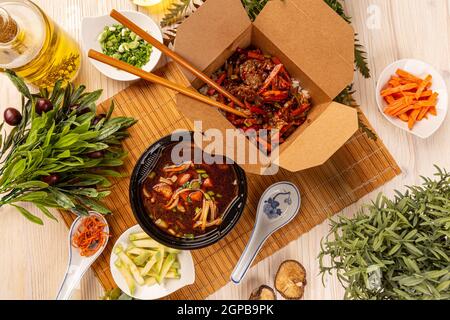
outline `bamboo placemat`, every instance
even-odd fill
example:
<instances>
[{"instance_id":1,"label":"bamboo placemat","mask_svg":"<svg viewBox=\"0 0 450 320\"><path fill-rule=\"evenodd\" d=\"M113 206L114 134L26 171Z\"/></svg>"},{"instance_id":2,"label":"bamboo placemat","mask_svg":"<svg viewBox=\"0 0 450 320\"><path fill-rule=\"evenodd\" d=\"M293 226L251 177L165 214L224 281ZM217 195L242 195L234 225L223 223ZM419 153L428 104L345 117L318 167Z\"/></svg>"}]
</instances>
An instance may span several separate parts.
<instances>
[{"instance_id":1,"label":"bamboo placemat","mask_svg":"<svg viewBox=\"0 0 450 320\"><path fill-rule=\"evenodd\" d=\"M261 194L270 185L281 180L291 181L299 187L302 195L302 203L301 212L294 221L271 237L264 245L257 257L256 263L273 254L278 250L359 199L392 179L401 172L393 158L380 140L374 142L361 132L357 132L331 159L322 166L294 174L281 169L276 176L264 176L248 175L248 199L246 209L239 222L226 238L210 247L192 252L196 271L196 281L193 285L186 287L171 295L170 299L203 299L225 285L249 238L253 227L256 209ZM176 110L175 99L176 92L142 81L129 87L113 97L116 105L114 114L132 116L140 121L130 129L131 137L123 143L130 154L121 171L130 175L135 163L146 148L159 138L169 134L178 129L191 129L191 123ZM123 231L137 223L131 210L128 197L129 178L115 179L111 194L107 199L107 204L114 214L107 217L112 235L106 250L93 266L95 273L106 290L116 287L109 269L109 260L112 246ZM170 64L160 71L161 75L178 83L189 84L176 65ZM61 215L69 226L75 217L66 213ZM111 98L99 106L100 110L109 108ZM369 123L364 119L366 124L370 127Z\"/></svg>"}]
</instances>

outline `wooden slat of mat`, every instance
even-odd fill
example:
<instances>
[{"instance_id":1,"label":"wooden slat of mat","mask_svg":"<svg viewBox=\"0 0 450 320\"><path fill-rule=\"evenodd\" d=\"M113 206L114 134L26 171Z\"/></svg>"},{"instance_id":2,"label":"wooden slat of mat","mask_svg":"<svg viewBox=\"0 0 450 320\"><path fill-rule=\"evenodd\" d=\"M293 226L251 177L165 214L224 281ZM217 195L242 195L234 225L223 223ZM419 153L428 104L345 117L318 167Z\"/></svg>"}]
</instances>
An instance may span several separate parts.
<instances>
[{"instance_id":1,"label":"wooden slat of mat","mask_svg":"<svg viewBox=\"0 0 450 320\"><path fill-rule=\"evenodd\" d=\"M255 263L271 255L301 235L390 180L400 173L400 169L381 141L371 141L363 132L358 132L328 161L324 165L295 174L282 170L275 176L264 177L253 175L248 175L249 194L245 212L236 226L225 239L210 247L192 252L196 270L196 282L192 285L184 288L168 297L174 299L203 299L225 285L250 236L253 226L256 208L260 196L266 188L276 181L287 180L296 184L300 189L302 196L302 206L301 211L294 221L273 235L265 244L258 256ZM142 81L131 86L113 97L116 105L114 115L124 115L134 117L140 121L130 129L131 138L124 141L124 146L130 154L120 172L131 174L135 163L146 148L156 140L178 129L192 129L192 124L177 111L174 98L176 93L162 87L153 85ZM106 201L113 214L107 218L110 225L112 236L105 252L95 264L93 268L104 288L108 290L115 287L109 268L110 253L113 245L121 233L137 223L129 205L128 193L129 179L115 179L111 195ZM161 75L173 81L187 85L188 83L176 65L170 64L160 71ZM66 213L62 215L68 226L73 221L74 216ZM108 109L111 99L99 105L100 110ZM370 126L364 117L365 123Z\"/></svg>"}]
</instances>

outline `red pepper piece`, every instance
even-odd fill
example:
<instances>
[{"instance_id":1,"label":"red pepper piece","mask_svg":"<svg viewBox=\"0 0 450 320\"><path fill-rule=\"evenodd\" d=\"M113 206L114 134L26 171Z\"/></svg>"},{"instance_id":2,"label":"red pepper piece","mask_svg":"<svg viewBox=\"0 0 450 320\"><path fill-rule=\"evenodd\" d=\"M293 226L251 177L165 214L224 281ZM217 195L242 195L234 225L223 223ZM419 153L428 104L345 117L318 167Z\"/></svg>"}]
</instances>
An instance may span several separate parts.
<instances>
[{"instance_id":1,"label":"red pepper piece","mask_svg":"<svg viewBox=\"0 0 450 320\"><path fill-rule=\"evenodd\" d=\"M266 90L269 86L276 78L283 66L282 64L277 64L279 65L276 65L270 74L265 81L263 85L260 89L258 93L261 93Z\"/></svg>"},{"instance_id":2,"label":"red pepper piece","mask_svg":"<svg viewBox=\"0 0 450 320\"><path fill-rule=\"evenodd\" d=\"M290 82L291 80L291 78L289 74L283 66L282 70L280 70L280 75L284 77L284 79Z\"/></svg>"},{"instance_id":3,"label":"red pepper piece","mask_svg":"<svg viewBox=\"0 0 450 320\"><path fill-rule=\"evenodd\" d=\"M292 84L290 81L288 81L285 79L281 77L278 77L278 80L280 84L281 89L282 88L287 89L291 88Z\"/></svg>"},{"instance_id":4,"label":"red pepper piece","mask_svg":"<svg viewBox=\"0 0 450 320\"><path fill-rule=\"evenodd\" d=\"M279 64L283 64L282 63L278 57L273 57L271 58L273 63L277 65Z\"/></svg>"},{"instance_id":5,"label":"red pepper piece","mask_svg":"<svg viewBox=\"0 0 450 320\"><path fill-rule=\"evenodd\" d=\"M297 109L293 111L292 110L291 116L296 117L301 115L310 108L310 105L308 104L304 104L302 105Z\"/></svg>"},{"instance_id":6,"label":"red pepper piece","mask_svg":"<svg viewBox=\"0 0 450 320\"><path fill-rule=\"evenodd\" d=\"M258 107L254 106L252 106L251 108L250 106L250 111L255 114L264 115L266 112L262 109Z\"/></svg>"},{"instance_id":7,"label":"red pepper piece","mask_svg":"<svg viewBox=\"0 0 450 320\"><path fill-rule=\"evenodd\" d=\"M280 101L287 99L289 95L288 91L282 91L275 90L271 91L267 91L263 93L264 100L268 102L271 101L273 102Z\"/></svg>"},{"instance_id":8,"label":"red pepper piece","mask_svg":"<svg viewBox=\"0 0 450 320\"><path fill-rule=\"evenodd\" d=\"M216 82L220 87L226 78L226 73L224 73L226 72L222 73L216 81ZM216 89L212 88L210 88L207 93L210 96L214 95L216 91Z\"/></svg>"},{"instance_id":9,"label":"red pepper piece","mask_svg":"<svg viewBox=\"0 0 450 320\"><path fill-rule=\"evenodd\" d=\"M248 58L253 59L255 59L263 61L265 59L264 55L259 52L255 51L249 51L247 54Z\"/></svg>"}]
</instances>

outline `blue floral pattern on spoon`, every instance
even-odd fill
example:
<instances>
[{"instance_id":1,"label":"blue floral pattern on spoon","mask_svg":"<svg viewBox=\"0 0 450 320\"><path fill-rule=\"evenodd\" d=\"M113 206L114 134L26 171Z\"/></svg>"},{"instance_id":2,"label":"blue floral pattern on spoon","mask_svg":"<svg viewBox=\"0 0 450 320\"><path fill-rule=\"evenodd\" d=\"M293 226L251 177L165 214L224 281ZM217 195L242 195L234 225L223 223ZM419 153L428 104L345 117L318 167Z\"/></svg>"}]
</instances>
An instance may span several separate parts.
<instances>
[{"instance_id":1,"label":"blue floral pattern on spoon","mask_svg":"<svg viewBox=\"0 0 450 320\"><path fill-rule=\"evenodd\" d=\"M292 205L291 194L290 192L283 192L277 194L273 197L269 197L268 200L265 200L263 210L266 215L271 219L274 219L282 215L282 211L280 207L281 203L280 202L276 200L279 196L285 196L284 203L288 204L286 205Z\"/></svg>"}]
</instances>

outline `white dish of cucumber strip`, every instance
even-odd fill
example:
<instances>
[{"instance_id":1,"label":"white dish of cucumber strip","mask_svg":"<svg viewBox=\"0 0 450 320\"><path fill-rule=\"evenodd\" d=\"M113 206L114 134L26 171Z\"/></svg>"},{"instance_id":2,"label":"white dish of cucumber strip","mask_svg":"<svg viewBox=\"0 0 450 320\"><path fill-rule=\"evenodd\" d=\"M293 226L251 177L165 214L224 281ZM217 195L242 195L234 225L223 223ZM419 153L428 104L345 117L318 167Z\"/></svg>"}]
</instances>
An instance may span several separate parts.
<instances>
[{"instance_id":1,"label":"white dish of cucumber strip","mask_svg":"<svg viewBox=\"0 0 450 320\"><path fill-rule=\"evenodd\" d=\"M192 257L190 251L182 251L166 247L153 240L143 231L139 225L135 225L123 233L115 243L111 254L110 263L110 267L113 278L116 283L121 290L128 295L134 298L144 300L149 300L158 299L167 296L183 287L194 283L195 279L195 269Z\"/></svg>"}]
</instances>

